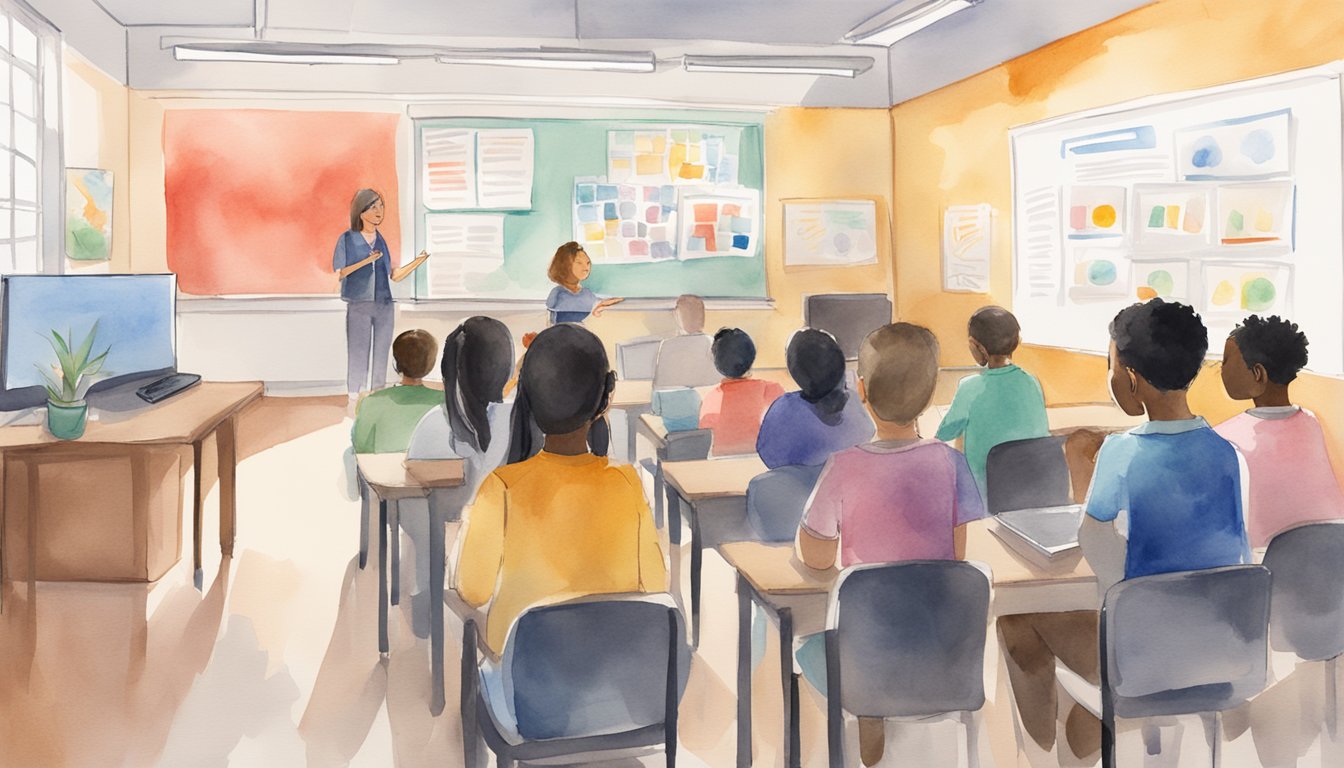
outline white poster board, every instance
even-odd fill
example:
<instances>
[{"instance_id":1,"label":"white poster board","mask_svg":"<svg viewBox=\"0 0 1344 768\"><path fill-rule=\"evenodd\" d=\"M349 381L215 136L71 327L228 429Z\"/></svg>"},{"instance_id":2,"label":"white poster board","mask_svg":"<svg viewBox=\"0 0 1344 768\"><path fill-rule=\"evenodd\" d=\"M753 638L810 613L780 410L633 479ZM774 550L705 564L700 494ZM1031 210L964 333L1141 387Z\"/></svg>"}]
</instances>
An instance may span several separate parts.
<instances>
[{"instance_id":1,"label":"white poster board","mask_svg":"<svg viewBox=\"0 0 1344 768\"><path fill-rule=\"evenodd\" d=\"M876 202L871 200L783 200L785 266L849 266L877 263L876 222Z\"/></svg>"},{"instance_id":2,"label":"white poster board","mask_svg":"<svg viewBox=\"0 0 1344 768\"><path fill-rule=\"evenodd\" d=\"M943 290L947 292L988 293L992 250L992 229L993 209L987 204L949 206L944 212L942 250L942 266Z\"/></svg>"},{"instance_id":3,"label":"white poster board","mask_svg":"<svg viewBox=\"0 0 1344 768\"><path fill-rule=\"evenodd\" d=\"M1210 353L1217 355L1230 328L1249 314L1280 314L1299 323L1311 341L1310 370L1333 375L1344 373L1344 238L1341 227L1341 69L1332 65L1198 91L1154 97L1017 128L1012 131L1014 309L1029 343L1102 353L1109 347L1108 322L1126 305L1155 295L1192 304L1210 329Z\"/></svg>"}]
</instances>

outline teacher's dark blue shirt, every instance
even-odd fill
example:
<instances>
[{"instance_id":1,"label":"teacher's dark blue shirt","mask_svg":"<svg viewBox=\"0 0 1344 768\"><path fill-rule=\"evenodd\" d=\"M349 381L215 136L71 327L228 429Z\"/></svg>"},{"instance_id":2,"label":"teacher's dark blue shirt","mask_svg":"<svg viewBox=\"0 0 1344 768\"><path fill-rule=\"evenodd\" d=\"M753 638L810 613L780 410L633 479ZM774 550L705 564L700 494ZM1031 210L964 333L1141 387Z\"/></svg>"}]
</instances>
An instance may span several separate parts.
<instances>
[{"instance_id":1,"label":"teacher's dark blue shirt","mask_svg":"<svg viewBox=\"0 0 1344 768\"><path fill-rule=\"evenodd\" d=\"M338 239L333 258L333 271L337 271L366 259L375 248L383 255L372 264L364 266L346 276L341 282L341 298L346 301L374 301L390 303L392 299L390 284L390 253L381 233L376 233L374 242L371 246L358 231L348 230Z\"/></svg>"}]
</instances>

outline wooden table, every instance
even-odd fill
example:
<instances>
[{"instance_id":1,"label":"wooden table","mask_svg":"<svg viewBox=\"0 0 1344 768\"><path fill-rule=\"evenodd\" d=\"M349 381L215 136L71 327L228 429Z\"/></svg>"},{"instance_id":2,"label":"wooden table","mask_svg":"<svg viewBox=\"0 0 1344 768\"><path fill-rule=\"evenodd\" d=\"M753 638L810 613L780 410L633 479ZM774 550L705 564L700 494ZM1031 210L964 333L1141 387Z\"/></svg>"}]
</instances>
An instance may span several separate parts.
<instances>
[{"instance_id":1,"label":"wooden table","mask_svg":"<svg viewBox=\"0 0 1344 768\"><path fill-rule=\"evenodd\" d=\"M379 653L389 653L388 624L388 605L399 604L400 590L399 559L399 503L402 499L427 497L432 489L460 486L464 481L464 462L460 459L407 462L405 453L357 455L362 500L361 541L361 568L365 561L368 541L368 513L366 488L373 491L379 498L379 588L378 635ZM446 567L445 520L442 511L429 503L431 672L431 712L436 715L444 709L444 631L443 627L444 583ZM392 555L390 567L388 561L389 531ZM391 594L389 600L388 579L389 569L391 573Z\"/></svg>"},{"instance_id":2,"label":"wooden table","mask_svg":"<svg viewBox=\"0 0 1344 768\"><path fill-rule=\"evenodd\" d=\"M738 611L738 737L737 766L751 765L751 605L756 603L775 617L780 637L781 682L785 704L785 766L799 766L799 680L793 672L794 610L805 605L821 607L826 601L839 570L817 571L799 561L792 545L751 542L732 542L719 546L720 555L737 571ZM993 592L991 611L995 616L1038 611L1064 611L1096 609L1100 606L1096 579L1078 550L1046 563L1022 557L999 538L993 519L974 522L967 526L967 560L984 564L990 569Z\"/></svg>"},{"instance_id":3,"label":"wooden table","mask_svg":"<svg viewBox=\"0 0 1344 768\"><path fill-rule=\"evenodd\" d=\"M703 550L700 521L700 508L706 501L740 499L744 502L748 485L753 478L768 470L756 455L669 463L663 471L667 492L669 540L673 544L680 544L682 508L684 502L691 529L691 604L693 645L698 646L700 627L699 617Z\"/></svg>"},{"instance_id":4,"label":"wooden table","mask_svg":"<svg viewBox=\"0 0 1344 768\"><path fill-rule=\"evenodd\" d=\"M233 555L236 526L236 439L238 414L263 394L262 384L255 382L204 382L159 403L121 412L92 408L99 418L89 421L83 437L69 441L55 439L42 425L7 426L0 428L0 478L3 478L5 451L60 453L62 457L78 459L150 445L191 446L194 472L193 507L193 577L198 590L203 586L202 561L202 524L206 488L203 478L202 454L205 441L213 436L216 440L218 468L221 554L228 557ZM30 584L35 577L37 521L37 489L30 484L27 508L27 567ZM0 494L0 516L3 516L3 494Z\"/></svg>"}]
</instances>

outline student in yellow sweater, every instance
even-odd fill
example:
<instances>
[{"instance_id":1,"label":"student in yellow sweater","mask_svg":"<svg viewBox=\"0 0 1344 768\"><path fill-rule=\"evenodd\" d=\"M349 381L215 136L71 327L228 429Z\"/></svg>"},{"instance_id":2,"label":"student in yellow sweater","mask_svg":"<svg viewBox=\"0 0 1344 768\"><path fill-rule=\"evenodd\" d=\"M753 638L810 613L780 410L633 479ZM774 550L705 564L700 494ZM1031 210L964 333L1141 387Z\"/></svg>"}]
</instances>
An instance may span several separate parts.
<instances>
[{"instance_id":1,"label":"student in yellow sweater","mask_svg":"<svg viewBox=\"0 0 1344 768\"><path fill-rule=\"evenodd\" d=\"M473 607L489 603L486 632L487 645L498 655L502 651L511 623L530 605L545 600L601 593L666 591L666 568L650 511L634 469L628 465L614 466L606 459L607 433L603 423L615 380L602 341L579 325L559 324L542 331L530 345L522 365L513 413L508 463L486 478L468 512L453 584L463 599Z\"/></svg>"}]
</instances>

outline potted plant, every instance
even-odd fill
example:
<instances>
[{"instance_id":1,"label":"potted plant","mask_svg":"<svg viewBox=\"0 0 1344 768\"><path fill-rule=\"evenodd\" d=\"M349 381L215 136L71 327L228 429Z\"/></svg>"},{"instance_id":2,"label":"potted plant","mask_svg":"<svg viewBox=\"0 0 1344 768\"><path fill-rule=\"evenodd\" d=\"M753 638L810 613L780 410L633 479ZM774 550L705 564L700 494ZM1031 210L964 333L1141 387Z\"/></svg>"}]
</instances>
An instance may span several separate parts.
<instances>
[{"instance_id":1,"label":"potted plant","mask_svg":"<svg viewBox=\"0 0 1344 768\"><path fill-rule=\"evenodd\" d=\"M87 420L86 392L93 382L93 377L101 371L111 346L96 356L91 356L97 331L96 321L86 337L77 344L72 333L68 331L69 342L53 329L48 340L56 354L58 364L51 366L51 373L38 367L46 381L45 387L48 393L47 412L47 426L52 435L60 439L76 439L83 435Z\"/></svg>"}]
</instances>

